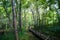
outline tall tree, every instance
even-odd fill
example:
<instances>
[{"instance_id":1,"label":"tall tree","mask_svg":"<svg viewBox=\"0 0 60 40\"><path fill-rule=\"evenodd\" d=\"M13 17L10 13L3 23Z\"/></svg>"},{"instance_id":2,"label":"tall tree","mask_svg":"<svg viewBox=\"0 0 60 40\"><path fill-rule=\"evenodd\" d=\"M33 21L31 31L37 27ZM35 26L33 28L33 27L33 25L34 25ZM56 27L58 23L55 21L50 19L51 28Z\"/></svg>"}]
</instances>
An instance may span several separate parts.
<instances>
[{"instance_id":1,"label":"tall tree","mask_svg":"<svg viewBox=\"0 0 60 40\"><path fill-rule=\"evenodd\" d=\"M17 0L18 4L18 8L19 20L19 28L21 32L21 0Z\"/></svg>"},{"instance_id":2,"label":"tall tree","mask_svg":"<svg viewBox=\"0 0 60 40\"><path fill-rule=\"evenodd\" d=\"M16 21L16 14L15 10L16 6L15 0L11 0L12 4L12 8L13 18L13 25L15 33L15 37L16 39L14 40L18 40L18 33Z\"/></svg>"},{"instance_id":3,"label":"tall tree","mask_svg":"<svg viewBox=\"0 0 60 40\"><path fill-rule=\"evenodd\" d=\"M58 12L59 12L57 16L58 18L59 24L60 26L60 11L59 13L60 9L60 0L58 0L58 10L59 8Z\"/></svg>"},{"instance_id":4,"label":"tall tree","mask_svg":"<svg viewBox=\"0 0 60 40\"><path fill-rule=\"evenodd\" d=\"M11 26L10 19L10 12L12 11L8 12L8 6L10 6L6 4L8 3L9 4L8 0L2 0L3 4L3 8L4 8L6 13L6 17L7 17L9 22L8 23L8 24L6 25Z\"/></svg>"}]
</instances>

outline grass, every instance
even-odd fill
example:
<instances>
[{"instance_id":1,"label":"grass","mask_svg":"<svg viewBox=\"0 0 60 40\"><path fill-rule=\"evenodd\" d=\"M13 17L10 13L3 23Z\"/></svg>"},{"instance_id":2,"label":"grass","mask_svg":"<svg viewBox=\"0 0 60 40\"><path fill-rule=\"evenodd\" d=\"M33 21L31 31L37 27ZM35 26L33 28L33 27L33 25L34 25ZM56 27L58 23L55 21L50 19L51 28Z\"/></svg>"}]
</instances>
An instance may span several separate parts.
<instances>
[{"instance_id":1,"label":"grass","mask_svg":"<svg viewBox=\"0 0 60 40\"><path fill-rule=\"evenodd\" d=\"M3 35L1 35L0 40L14 40L14 34L12 33L7 33Z\"/></svg>"},{"instance_id":2,"label":"grass","mask_svg":"<svg viewBox=\"0 0 60 40\"><path fill-rule=\"evenodd\" d=\"M32 34L28 32L23 30L23 31L18 33L19 37L20 40L35 40L36 39L37 40ZM4 35L0 35L0 40L15 40L15 37L13 32L10 32L6 33Z\"/></svg>"}]
</instances>

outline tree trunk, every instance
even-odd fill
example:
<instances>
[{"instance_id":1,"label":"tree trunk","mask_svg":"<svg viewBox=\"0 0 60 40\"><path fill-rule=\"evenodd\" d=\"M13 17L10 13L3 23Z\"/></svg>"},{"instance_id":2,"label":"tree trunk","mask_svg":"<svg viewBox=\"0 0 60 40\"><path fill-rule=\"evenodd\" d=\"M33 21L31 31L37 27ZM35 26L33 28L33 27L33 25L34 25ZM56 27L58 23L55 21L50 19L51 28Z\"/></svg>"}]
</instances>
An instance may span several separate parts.
<instances>
[{"instance_id":1,"label":"tree trunk","mask_svg":"<svg viewBox=\"0 0 60 40\"><path fill-rule=\"evenodd\" d=\"M19 20L19 27L20 31L22 31L21 28L21 1L22 0L18 1L18 8Z\"/></svg>"},{"instance_id":2,"label":"tree trunk","mask_svg":"<svg viewBox=\"0 0 60 40\"><path fill-rule=\"evenodd\" d=\"M26 29L26 12L25 14L26 9L24 9L24 25Z\"/></svg>"},{"instance_id":3,"label":"tree trunk","mask_svg":"<svg viewBox=\"0 0 60 40\"><path fill-rule=\"evenodd\" d=\"M36 24L34 23L36 23L34 13L33 9L31 9L32 14L33 18L34 26L34 28Z\"/></svg>"},{"instance_id":4,"label":"tree trunk","mask_svg":"<svg viewBox=\"0 0 60 40\"><path fill-rule=\"evenodd\" d=\"M60 0L58 0L58 8L57 17L59 22L58 25L60 25L60 11L59 13L60 9Z\"/></svg>"},{"instance_id":5,"label":"tree trunk","mask_svg":"<svg viewBox=\"0 0 60 40\"><path fill-rule=\"evenodd\" d=\"M13 24L15 35L15 40L18 40L18 33L16 21L16 14L15 10L16 6L15 4L15 0L11 0L12 4L12 8L13 18Z\"/></svg>"},{"instance_id":6,"label":"tree trunk","mask_svg":"<svg viewBox=\"0 0 60 40\"><path fill-rule=\"evenodd\" d=\"M8 1L4 0L3 3L3 7L5 10L7 17L6 15L7 19L8 17L9 23L6 25L10 26L10 23L9 25L10 21L10 17L8 16L10 16L8 12L7 11L7 7L5 2L6 2ZM5 6L4 4L5 3ZM6 26L6 28L7 28L7 27Z\"/></svg>"},{"instance_id":7,"label":"tree trunk","mask_svg":"<svg viewBox=\"0 0 60 40\"><path fill-rule=\"evenodd\" d=\"M11 23L10 18L10 13L8 13L7 8L6 6L5 11L9 22L8 25L9 26L11 27L11 24L10 21Z\"/></svg>"},{"instance_id":8,"label":"tree trunk","mask_svg":"<svg viewBox=\"0 0 60 40\"><path fill-rule=\"evenodd\" d=\"M36 11L37 15L37 24L39 27L40 23L40 16L38 6L36 1L36 5L35 3L36 7ZM39 0L37 0L37 1L38 1Z\"/></svg>"}]
</instances>

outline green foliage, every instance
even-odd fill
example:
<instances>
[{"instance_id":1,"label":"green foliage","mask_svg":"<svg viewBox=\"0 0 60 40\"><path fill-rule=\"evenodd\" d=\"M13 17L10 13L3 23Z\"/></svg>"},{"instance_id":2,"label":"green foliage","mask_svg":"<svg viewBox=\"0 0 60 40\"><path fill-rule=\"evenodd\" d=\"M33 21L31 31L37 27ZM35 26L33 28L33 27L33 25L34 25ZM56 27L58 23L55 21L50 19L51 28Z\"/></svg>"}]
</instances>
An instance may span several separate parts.
<instances>
[{"instance_id":1,"label":"green foliage","mask_svg":"<svg viewBox=\"0 0 60 40\"><path fill-rule=\"evenodd\" d=\"M17 27L19 27L19 25L18 24L19 22L18 22L19 16L18 16L19 14L18 14L19 12L18 11L19 10L18 7L20 7L21 6L22 10L21 11L22 28L21 29L22 29L22 35L21 32L19 32L19 35L21 35L21 36L18 36L21 37L21 39L27 40L29 35L25 34L25 31L29 29L30 24L32 27L34 27L34 29L36 29L37 31L42 31L43 33L47 33L51 35L52 34L52 35L55 35L55 34L57 35L57 34L60 34L59 32L60 32L60 25L58 26L59 23L60 22L60 16L59 16L60 14L58 14L58 12L56 10L59 10L57 9L60 6L58 5L60 2L58 3L58 0L21 0L21 5L20 4L18 4L20 2L20 0L17 1L17 0L15 0L15 3L16 3L16 8L15 8L15 11L16 11L16 18L17 20L16 21L17 21L16 25L17 24ZM0 29L1 27L4 27L5 30L6 28L9 29L8 27L13 28L13 26L11 27L11 25L13 25L13 15L12 15L12 12L13 10L12 10L12 4L11 4L11 0L0 0L0 23L1 25L0 25ZM14 38L13 38L14 36L13 33L8 33L7 35L3 35L3 39L2 40L14 40ZM54 7L52 6L56 6L57 8ZM33 11L31 11L31 8ZM58 5L57 7L56 5ZM25 36L26 36L26 39ZM50 8L52 8L50 9ZM25 10L23 11L23 10ZM26 11L24 12L24 11ZM10 24L12 24L10 25ZM5 37L5 36L7 36ZM19 6L20 5L20 6ZM54 8L55 8L55 9ZM10 25L10 26L9 26ZM19 28L18 29L19 29ZM27 36L26 36L27 35ZM22 36L22 37L21 36ZM25 39L24 38L25 38Z\"/></svg>"}]
</instances>

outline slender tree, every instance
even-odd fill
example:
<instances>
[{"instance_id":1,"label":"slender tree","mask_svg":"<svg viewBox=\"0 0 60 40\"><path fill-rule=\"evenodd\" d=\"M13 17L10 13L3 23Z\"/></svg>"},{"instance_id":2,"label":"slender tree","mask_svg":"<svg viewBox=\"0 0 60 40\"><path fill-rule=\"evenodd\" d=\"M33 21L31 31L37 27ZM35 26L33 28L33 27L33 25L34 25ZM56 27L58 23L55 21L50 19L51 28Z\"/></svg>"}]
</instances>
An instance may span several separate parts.
<instances>
[{"instance_id":1,"label":"slender tree","mask_svg":"<svg viewBox=\"0 0 60 40\"><path fill-rule=\"evenodd\" d=\"M7 0L2 0L3 4L3 8L4 8L6 13L6 17L7 17L9 22L8 25L9 26L11 26L10 19L10 13L6 10L8 10L7 7L8 9L7 2L9 4Z\"/></svg>"},{"instance_id":2,"label":"slender tree","mask_svg":"<svg viewBox=\"0 0 60 40\"><path fill-rule=\"evenodd\" d=\"M58 12L60 11L60 0L58 0L58 7L59 11ZM60 15L59 17L60 13L58 13L57 18L58 16L59 26L60 24Z\"/></svg>"},{"instance_id":3,"label":"slender tree","mask_svg":"<svg viewBox=\"0 0 60 40\"><path fill-rule=\"evenodd\" d=\"M21 32L21 0L18 0L18 8L19 20L19 28Z\"/></svg>"},{"instance_id":4,"label":"slender tree","mask_svg":"<svg viewBox=\"0 0 60 40\"><path fill-rule=\"evenodd\" d=\"M12 4L12 8L13 18L13 24L15 35L15 40L18 40L18 33L17 29L16 18L16 14L15 10L16 6L15 0L11 0Z\"/></svg>"}]
</instances>

